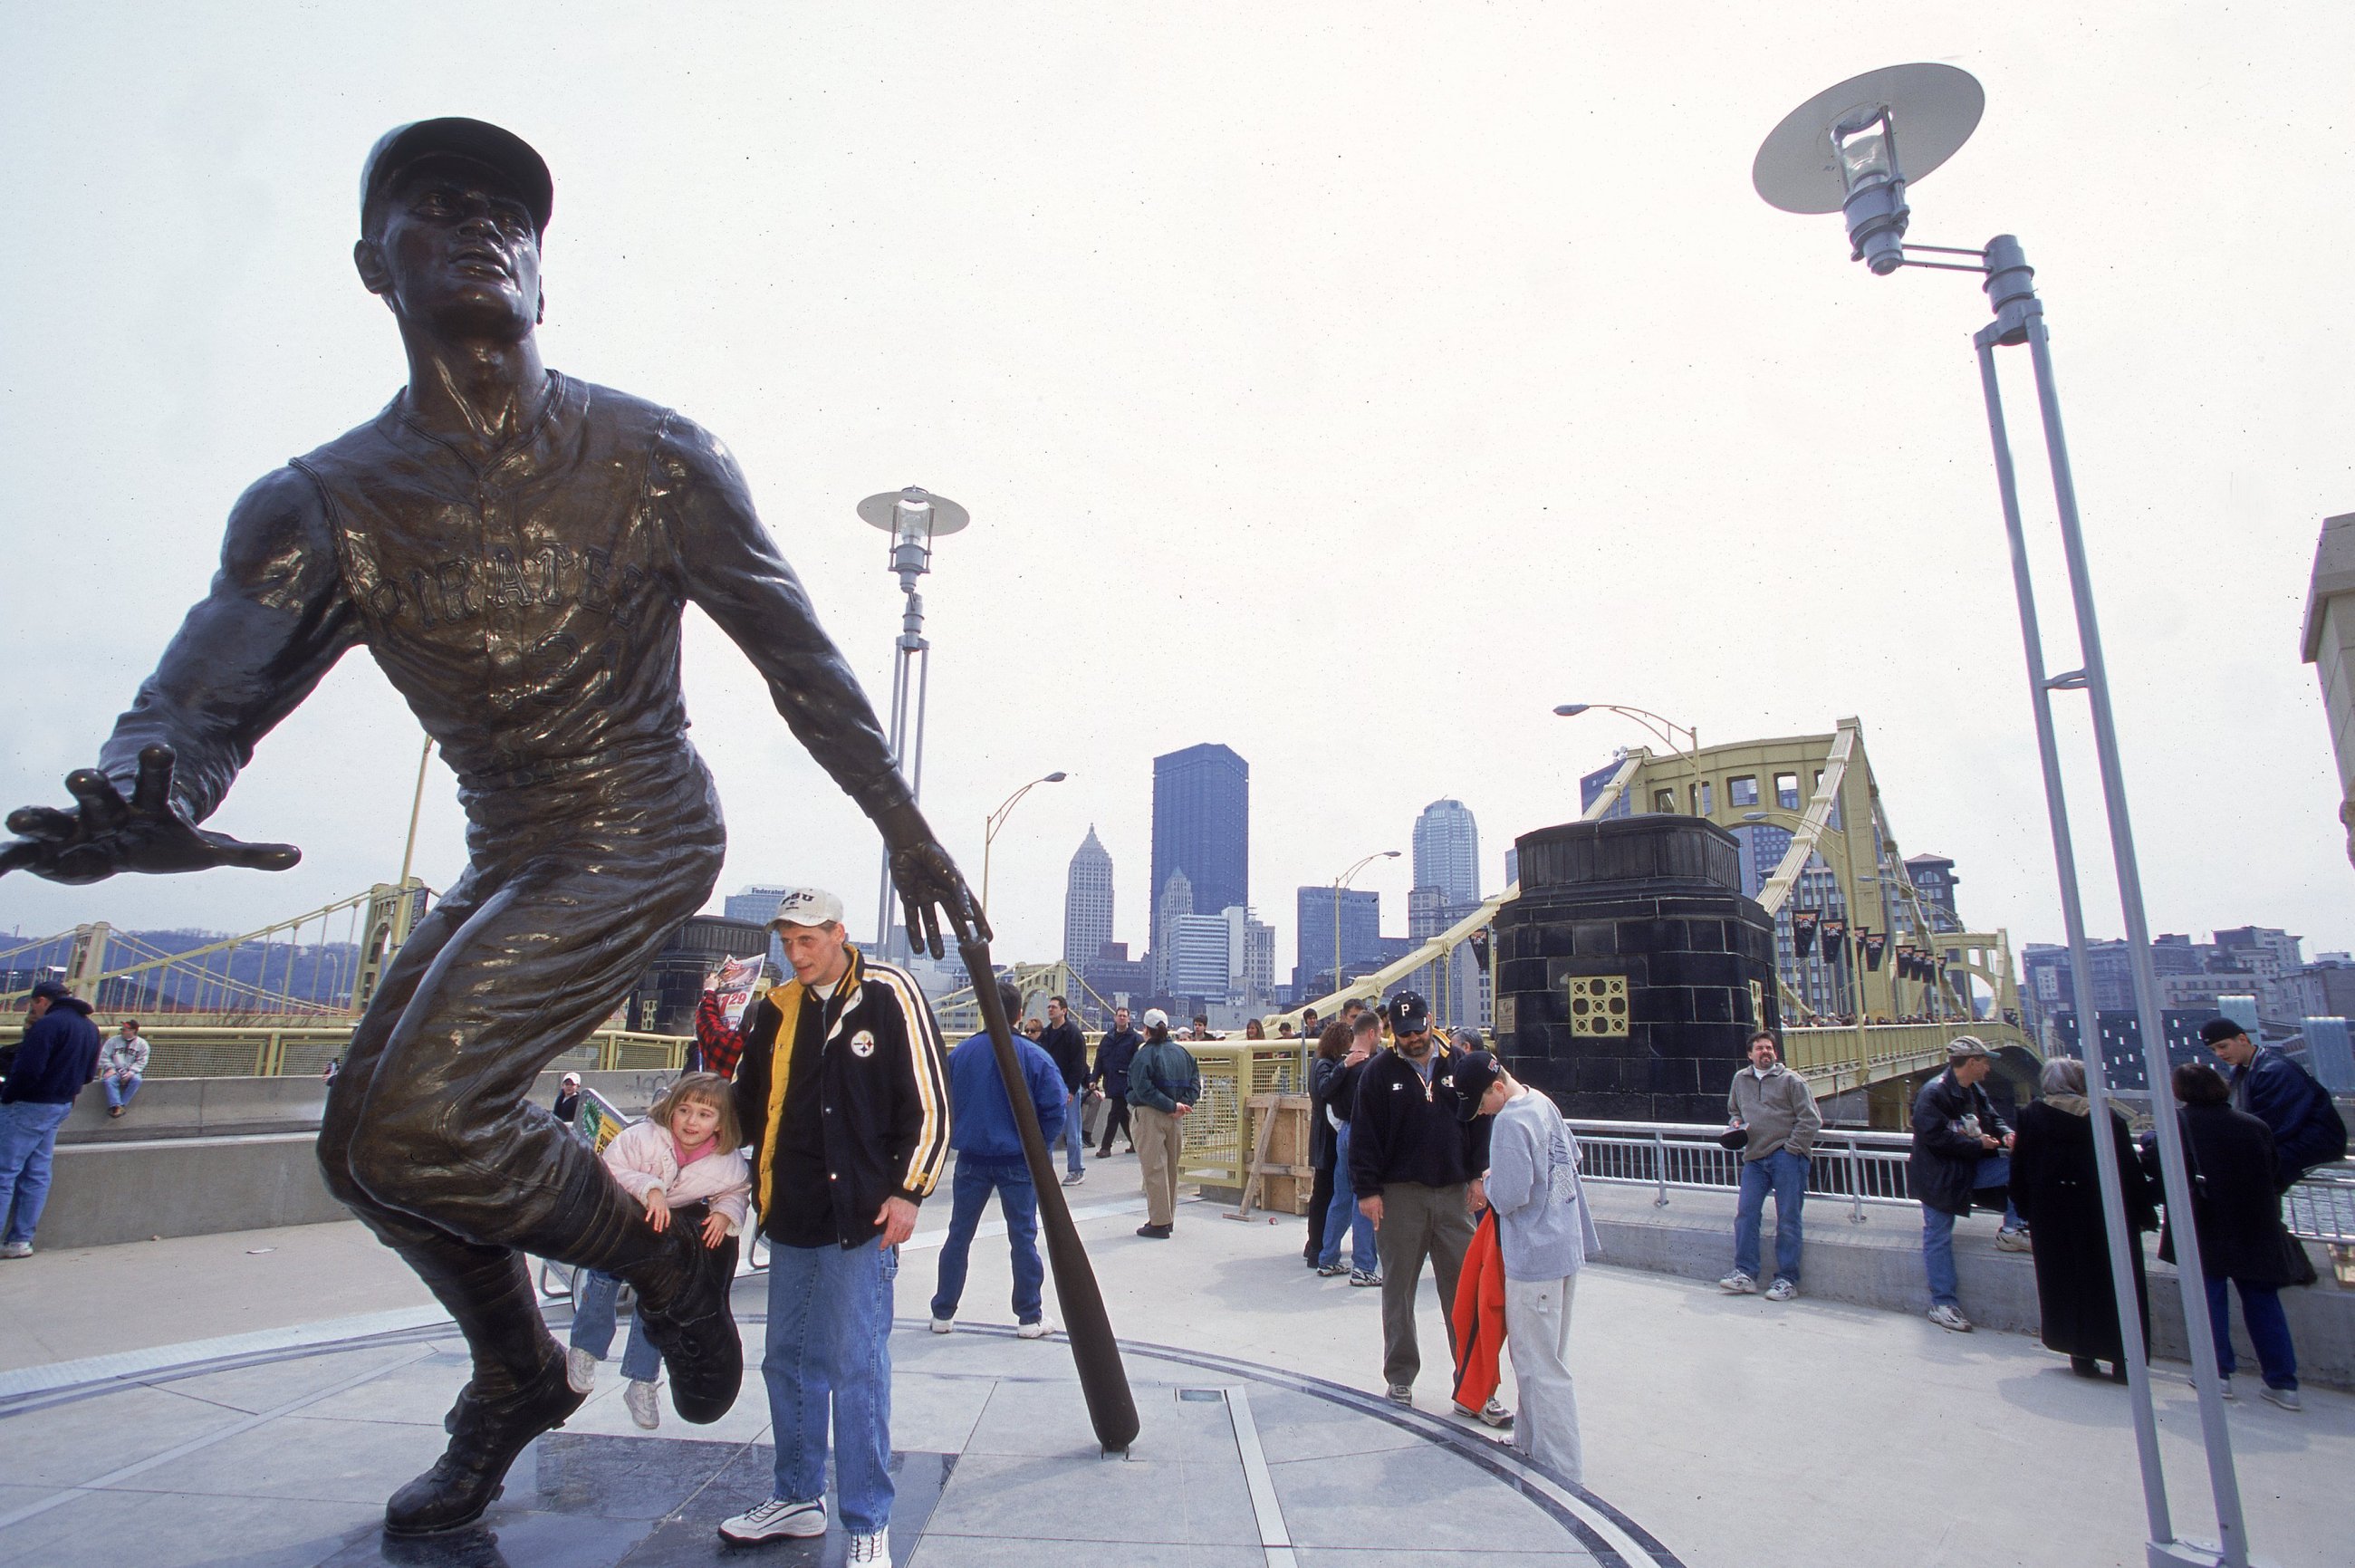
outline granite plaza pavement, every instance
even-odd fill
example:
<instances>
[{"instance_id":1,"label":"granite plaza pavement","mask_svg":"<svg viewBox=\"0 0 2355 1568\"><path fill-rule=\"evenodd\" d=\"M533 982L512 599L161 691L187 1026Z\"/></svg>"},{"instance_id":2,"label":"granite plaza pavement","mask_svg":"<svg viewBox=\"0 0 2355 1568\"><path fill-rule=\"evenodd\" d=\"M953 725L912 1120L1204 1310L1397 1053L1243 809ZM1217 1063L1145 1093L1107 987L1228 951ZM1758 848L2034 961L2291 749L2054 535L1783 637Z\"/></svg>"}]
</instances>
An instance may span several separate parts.
<instances>
[{"instance_id":1,"label":"granite plaza pavement","mask_svg":"<svg viewBox=\"0 0 2355 1568\"><path fill-rule=\"evenodd\" d=\"M944 1204L932 1204L902 1262L895 1339L896 1563L919 1568L1082 1560L1109 1568L1573 1564L2130 1564L2141 1562L2141 1503L2123 1391L2071 1377L2064 1362L2018 1334L1948 1335L1913 1316L1807 1298L1781 1307L1669 1276L1596 1264L1582 1281L1572 1342L1588 1465L1582 1488L1522 1466L1485 1431L1449 1415L1435 1303L1424 1312L1425 1370L1412 1413L1380 1400L1378 1296L1301 1266L1299 1221L1231 1222L1207 1202L1183 1204L1174 1241L1139 1240L1133 1159L1097 1161L1072 1198L1127 1355L1144 1432L1125 1459L1097 1455L1063 1341L1014 1339L1003 1244L977 1243L958 1333L935 1337L923 1327ZM617 1359L575 1420L527 1452L482 1529L427 1543L387 1543L377 1528L383 1498L440 1451L440 1418L464 1373L461 1343L411 1275L355 1224L340 1222L37 1254L0 1268L0 1564L421 1564L440 1568L837 1563L841 1538L738 1552L716 1541L715 1522L767 1493L767 1414L755 1371L737 1409L717 1425L639 1432L622 1412ZM2269 1564L2355 1562L2355 1397L2311 1388L2299 1415L2246 1398L2231 1413L2253 1541ZM2190 1391L2161 1363L2162 1435L2179 1509L2200 1518L2205 1485ZM736 1297L756 1361L762 1285L746 1278Z\"/></svg>"}]
</instances>

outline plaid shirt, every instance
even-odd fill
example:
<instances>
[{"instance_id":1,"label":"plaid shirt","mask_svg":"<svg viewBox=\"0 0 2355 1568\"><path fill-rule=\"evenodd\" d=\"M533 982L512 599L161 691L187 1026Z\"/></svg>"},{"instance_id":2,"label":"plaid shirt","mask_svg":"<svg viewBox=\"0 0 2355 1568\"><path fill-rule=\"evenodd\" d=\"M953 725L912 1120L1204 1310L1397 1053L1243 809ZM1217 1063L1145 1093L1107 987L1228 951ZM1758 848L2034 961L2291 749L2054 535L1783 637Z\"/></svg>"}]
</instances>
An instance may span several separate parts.
<instances>
[{"instance_id":1,"label":"plaid shirt","mask_svg":"<svg viewBox=\"0 0 2355 1568\"><path fill-rule=\"evenodd\" d=\"M741 1030L726 1022L719 993L707 990L698 1003L694 1025L703 1070L732 1078L743 1050L743 1038Z\"/></svg>"}]
</instances>

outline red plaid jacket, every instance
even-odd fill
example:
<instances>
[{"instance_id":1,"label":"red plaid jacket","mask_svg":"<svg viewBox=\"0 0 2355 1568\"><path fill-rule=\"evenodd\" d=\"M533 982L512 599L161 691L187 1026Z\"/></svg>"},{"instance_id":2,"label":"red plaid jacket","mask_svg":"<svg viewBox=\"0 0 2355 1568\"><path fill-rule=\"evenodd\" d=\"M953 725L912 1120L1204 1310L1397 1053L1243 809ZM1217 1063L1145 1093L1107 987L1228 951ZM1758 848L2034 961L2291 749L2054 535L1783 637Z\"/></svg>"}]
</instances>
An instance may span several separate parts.
<instances>
[{"instance_id":1,"label":"red plaid jacket","mask_svg":"<svg viewBox=\"0 0 2355 1568\"><path fill-rule=\"evenodd\" d=\"M740 1029L726 1023L719 997L716 991L706 991L698 1003L694 1023L702 1069L731 1079L743 1051L743 1038Z\"/></svg>"}]
</instances>

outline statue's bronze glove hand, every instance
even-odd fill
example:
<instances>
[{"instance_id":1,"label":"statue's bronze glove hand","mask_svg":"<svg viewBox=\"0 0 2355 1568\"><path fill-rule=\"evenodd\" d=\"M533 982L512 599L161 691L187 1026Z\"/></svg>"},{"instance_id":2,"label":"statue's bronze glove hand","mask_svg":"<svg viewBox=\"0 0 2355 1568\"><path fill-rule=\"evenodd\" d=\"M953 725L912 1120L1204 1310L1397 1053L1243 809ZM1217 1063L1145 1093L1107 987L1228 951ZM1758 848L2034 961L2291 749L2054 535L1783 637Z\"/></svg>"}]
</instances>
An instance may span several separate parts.
<instances>
[{"instance_id":1,"label":"statue's bronze glove hand","mask_svg":"<svg viewBox=\"0 0 2355 1568\"><path fill-rule=\"evenodd\" d=\"M66 787L79 803L73 810L27 805L10 814L5 826L19 837L0 846L0 875L21 869L59 883L88 884L123 871L166 873L208 869L220 865L281 871L299 862L301 850L288 844L249 843L196 827L173 799L172 782L176 758L172 748L158 743L143 749L132 796L126 801L112 780L95 769L80 769L66 777Z\"/></svg>"},{"instance_id":2,"label":"statue's bronze glove hand","mask_svg":"<svg viewBox=\"0 0 2355 1568\"><path fill-rule=\"evenodd\" d=\"M905 922L911 946L927 952L936 959L944 955L943 927L964 941L977 933L986 942L992 933L975 899L946 851L941 846L913 804L891 808L875 818L889 848L891 879L902 901Z\"/></svg>"}]
</instances>

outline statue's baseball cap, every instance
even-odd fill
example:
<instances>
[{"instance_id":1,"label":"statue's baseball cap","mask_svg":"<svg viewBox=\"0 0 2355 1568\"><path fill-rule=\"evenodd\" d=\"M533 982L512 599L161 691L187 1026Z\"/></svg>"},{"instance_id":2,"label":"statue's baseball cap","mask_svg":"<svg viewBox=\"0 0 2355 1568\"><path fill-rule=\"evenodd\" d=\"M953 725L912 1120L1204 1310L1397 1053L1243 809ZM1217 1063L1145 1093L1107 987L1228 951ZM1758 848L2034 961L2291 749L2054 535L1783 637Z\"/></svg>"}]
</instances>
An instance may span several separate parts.
<instances>
[{"instance_id":1,"label":"statue's baseball cap","mask_svg":"<svg viewBox=\"0 0 2355 1568\"><path fill-rule=\"evenodd\" d=\"M543 233L551 220L553 197L552 177L544 160L529 144L511 132L482 121L463 117L444 117L414 122L395 127L378 140L365 162L361 181L361 215L365 227L371 207L406 169L425 159L437 156L460 157L487 165L509 178L533 216L536 229Z\"/></svg>"},{"instance_id":2,"label":"statue's baseball cap","mask_svg":"<svg viewBox=\"0 0 2355 1568\"><path fill-rule=\"evenodd\" d=\"M823 890L798 888L784 891L774 916L769 923L772 930L789 925L809 927L845 923L845 907L837 896Z\"/></svg>"}]
</instances>

